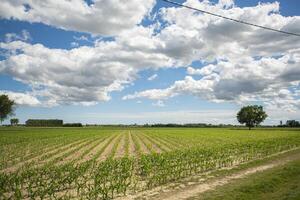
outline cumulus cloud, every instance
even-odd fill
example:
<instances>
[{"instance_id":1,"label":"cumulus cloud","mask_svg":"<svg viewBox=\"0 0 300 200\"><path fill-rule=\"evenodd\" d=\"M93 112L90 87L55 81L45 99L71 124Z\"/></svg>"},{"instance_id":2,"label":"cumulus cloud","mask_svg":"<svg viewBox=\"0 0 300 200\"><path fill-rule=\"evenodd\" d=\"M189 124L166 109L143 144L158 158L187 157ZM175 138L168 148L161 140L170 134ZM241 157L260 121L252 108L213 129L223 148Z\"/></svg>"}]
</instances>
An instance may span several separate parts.
<instances>
[{"instance_id":1,"label":"cumulus cloud","mask_svg":"<svg viewBox=\"0 0 300 200\"><path fill-rule=\"evenodd\" d=\"M201 75L203 76L211 74L216 68L216 66L211 64L209 65L204 67L200 69L196 69L192 67L187 67L187 74L192 75Z\"/></svg>"},{"instance_id":2,"label":"cumulus cloud","mask_svg":"<svg viewBox=\"0 0 300 200\"><path fill-rule=\"evenodd\" d=\"M163 89L154 89L146 90L141 92L137 92L131 95L127 95L123 97L123 100L133 99L140 98L146 98L154 100L161 100L170 98L176 96L180 94L188 93L195 94L203 94L203 96L208 95L212 87L212 84L214 84L214 81L209 79L200 81L194 80L192 77L188 76L183 80L177 81L171 86L167 88Z\"/></svg>"},{"instance_id":3,"label":"cumulus cloud","mask_svg":"<svg viewBox=\"0 0 300 200\"><path fill-rule=\"evenodd\" d=\"M174 57L181 57L183 61L199 60L209 62L224 59L237 60L241 59L245 56L271 56L280 54L296 47L298 37L291 36L291 37L278 33L240 24L234 22L182 8L162 8L160 12L162 17L168 25L167 27L162 30L160 36L166 43L166 53ZM185 4L229 17L262 25L277 29L288 31L300 32L300 20L299 16L291 17L285 17L279 14L279 3L274 3L260 4L254 7L250 7L242 8L234 6L226 9L222 7L218 4L214 5L207 1L187 0ZM225 2L220 1L221 5Z\"/></svg>"},{"instance_id":4,"label":"cumulus cloud","mask_svg":"<svg viewBox=\"0 0 300 200\"><path fill-rule=\"evenodd\" d=\"M12 33L6 33L5 36L5 42L10 42L16 40L27 41L32 39L30 34L27 30L23 29L25 30L22 30L20 34Z\"/></svg>"},{"instance_id":5,"label":"cumulus cloud","mask_svg":"<svg viewBox=\"0 0 300 200\"><path fill-rule=\"evenodd\" d=\"M203 99L215 102L222 102L227 101L245 104L251 102L264 102L270 108L280 108L291 111L299 110L300 103L298 91L300 86L300 76L295 76L290 73L297 74L299 69L300 58L299 60L300 51L293 52L278 58L263 58L256 60L250 57L241 63L237 63L228 61L221 61L214 65L210 64L203 67L200 70L189 67L187 70L189 74L198 74L203 76L199 79L195 79L190 76L186 76L185 80L177 81L168 88L160 89L152 89L134 93L123 97L125 99L146 98L156 100L167 99L179 95L185 94L197 96Z\"/></svg>"},{"instance_id":6,"label":"cumulus cloud","mask_svg":"<svg viewBox=\"0 0 300 200\"><path fill-rule=\"evenodd\" d=\"M121 31L132 28L137 24L139 24L142 20L151 10L154 5L154 0L144 0L142 3L138 0L129 0L125 1L121 0L104 0L92 1L92 5L88 5L84 0L64 0L54 1L48 0L44 1L36 0L21 0L19 1L3 0L0 5L0 18L13 19L31 22L38 22L64 29L82 32L86 32L98 35L116 35Z\"/></svg>"},{"instance_id":7,"label":"cumulus cloud","mask_svg":"<svg viewBox=\"0 0 300 200\"><path fill-rule=\"evenodd\" d=\"M148 98L155 100L165 99L184 94L193 95L211 101L218 102L229 101L239 103L244 103L254 101L261 101L270 106L285 108L289 110L299 109L299 96L294 88L299 88L300 77L299 71L300 55L298 43L298 37L290 36L239 24L204 14L191 11L186 8L161 8L160 13L162 19L169 25L160 31L159 37L165 44L164 53L173 58L181 58L179 64L187 65L193 61L200 61L204 64L199 68L187 67L187 75L200 75L200 80L189 76L183 80L177 81L169 87L162 89L153 89L137 92L127 95L122 99ZM207 1L188 0L184 4L237 19L291 32L300 32L300 16L286 17L279 14L279 3L260 4L254 7L239 8L234 5L232 1L221 1L217 4L212 4ZM278 95L280 91L290 91L290 97ZM288 103L289 108L283 106Z\"/></svg>"},{"instance_id":8,"label":"cumulus cloud","mask_svg":"<svg viewBox=\"0 0 300 200\"><path fill-rule=\"evenodd\" d=\"M289 110L299 109L299 46L298 37L290 36L240 24L205 14L178 7L169 7L160 9L151 26L136 25L148 14L153 6L154 1L148 0L141 3L136 0L132 0L124 2L106 0L96 1L91 6L80 0L52 2L46 0L43 5L40 1L18 1L4 1L0 7L0 12L2 17L43 23L66 29L106 35L112 34L116 35L111 41L97 40L94 45L89 47L83 46L69 50L48 48L40 44L31 44L20 41L13 41L0 44L0 48L8 52L6 60L0 61L0 73L8 74L17 80L29 85L36 91L36 95L41 97L54 105L64 103L87 104L110 99L110 92L120 90L137 78L138 72L148 69L157 69L167 67L187 67L187 76L182 80L175 81L171 86L163 89L153 89L141 91L126 95L123 99L147 98L158 101L167 99L182 94L193 95L206 100L218 102L227 101L239 103L254 101L261 101L270 106L282 106L286 103L290 104ZM186 0L185 4L233 18L291 32L300 32L300 16L288 17L282 16L279 11L280 6L277 2L242 8L238 7L231 0L222 0L215 4L208 1ZM189 67L195 61L202 63L198 68ZM85 38L78 38L74 40L85 40ZM65 15L60 13L70 13Z\"/></svg>"},{"instance_id":9,"label":"cumulus cloud","mask_svg":"<svg viewBox=\"0 0 300 200\"><path fill-rule=\"evenodd\" d=\"M18 92L6 91L0 90L0 94L3 94L8 95L9 98L13 100L18 105L38 106L41 104L39 100L31 94L29 93L22 93Z\"/></svg>"},{"instance_id":10,"label":"cumulus cloud","mask_svg":"<svg viewBox=\"0 0 300 200\"><path fill-rule=\"evenodd\" d=\"M19 41L15 41L8 43L0 43L0 48L10 53L6 60L0 61L0 73L9 74L17 80L29 85L34 88L37 94L47 100L49 104L55 105L60 104L76 104L86 102L93 102L106 101L110 99L109 93L113 91L119 91L127 84L132 82L136 78L139 71L147 68L159 68L163 66L169 67L174 65L172 59L163 54L155 52L152 50L146 51L140 46L147 46L141 42L135 43L134 34L128 31L125 35L118 37L116 41L99 41L92 47L83 46L69 50L59 49L51 49L39 44L31 44ZM147 38L151 30L143 27L137 27L133 32L142 33L135 36L139 38ZM132 34L130 41L126 40L126 34Z\"/></svg>"}]
</instances>

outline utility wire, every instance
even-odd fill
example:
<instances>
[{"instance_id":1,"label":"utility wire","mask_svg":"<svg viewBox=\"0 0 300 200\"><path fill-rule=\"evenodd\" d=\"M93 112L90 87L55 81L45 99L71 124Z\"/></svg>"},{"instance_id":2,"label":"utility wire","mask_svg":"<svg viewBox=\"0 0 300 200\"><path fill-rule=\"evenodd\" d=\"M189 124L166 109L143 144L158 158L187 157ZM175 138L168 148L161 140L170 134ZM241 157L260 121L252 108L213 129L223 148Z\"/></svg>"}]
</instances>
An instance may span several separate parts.
<instances>
[{"instance_id":1,"label":"utility wire","mask_svg":"<svg viewBox=\"0 0 300 200\"><path fill-rule=\"evenodd\" d=\"M189 9L200 12L214 16L228 20L243 24L260 28L265 29L267 30L281 33L291 35L300 37L300 34L296 33L289 32L276 29L255 24L244 21L231 18L221 15L217 14L207 11L196 8L172 1L168 0L162 0L162 1L175 5Z\"/></svg>"}]
</instances>

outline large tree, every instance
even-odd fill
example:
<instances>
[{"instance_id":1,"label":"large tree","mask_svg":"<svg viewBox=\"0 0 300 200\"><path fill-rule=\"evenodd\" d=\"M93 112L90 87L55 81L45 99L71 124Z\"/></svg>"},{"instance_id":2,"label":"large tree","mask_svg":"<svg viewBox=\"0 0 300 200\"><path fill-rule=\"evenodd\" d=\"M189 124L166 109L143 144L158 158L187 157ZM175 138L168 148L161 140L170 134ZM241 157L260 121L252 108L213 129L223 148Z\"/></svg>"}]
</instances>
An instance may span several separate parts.
<instances>
[{"instance_id":1,"label":"large tree","mask_svg":"<svg viewBox=\"0 0 300 200\"><path fill-rule=\"evenodd\" d=\"M0 122L2 123L8 116L13 115L14 107L15 103L14 101L9 99L8 95L0 95Z\"/></svg>"},{"instance_id":2,"label":"large tree","mask_svg":"<svg viewBox=\"0 0 300 200\"><path fill-rule=\"evenodd\" d=\"M11 120L10 118L10 122L12 126L17 125L18 125L19 121L20 120L16 118L12 118Z\"/></svg>"},{"instance_id":3,"label":"large tree","mask_svg":"<svg viewBox=\"0 0 300 200\"><path fill-rule=\"evenodd\" d=\"M263 107L258 105L249 105L251 106L246 106L242 108L241 109L237 114L237 121L238 119L239 123L244 124L249 128L249 130L253 127L258 125L262 122L267 118L267 115L263 109Z\"/></svg>"}]
</instances>

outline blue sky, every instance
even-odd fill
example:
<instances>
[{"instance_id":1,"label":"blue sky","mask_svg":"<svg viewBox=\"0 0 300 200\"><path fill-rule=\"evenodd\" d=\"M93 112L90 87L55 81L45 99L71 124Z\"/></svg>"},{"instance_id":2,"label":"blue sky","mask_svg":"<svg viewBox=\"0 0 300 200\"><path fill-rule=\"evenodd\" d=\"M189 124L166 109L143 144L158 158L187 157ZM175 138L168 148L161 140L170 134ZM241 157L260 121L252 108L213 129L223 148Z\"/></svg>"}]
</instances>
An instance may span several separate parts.
<instances>
[{"instance_id":1,"label":"blue sky","mask_svg":"<svg viewBox=\"0 0 300 200\"><path fill-rule=\"evenodd\" d=\"M266 124L277 124L280 120L299 119L300 113L299 87L300 75L299 67L300 51L299 39L236 24L172 6L159 0L146 0L142 6L136 6L142 2L134 0L128 1L128 13L115 7L123 3L116 0L114 6L107 0L96 3L92 1L84 2L80 0L66 1L49 6L58 9L48 10L34 1L30 2L27 12L22 2L12 5L9 0L0 5L0 48L0 93L6 93L18 103L15 115L23 122L29 118L58 118L70 122L97 123L176 123L236 123L235 114L241 106L255 103L264 105L269 114ZM178 2L259 24L300 33L299 1L234 1L229 0L204 2L195 0L183 1ZM78 12L85 9L92 15L82 14L82 18L74 19ZM65 13L62 8L72 2L75 6ZM91 4L95 4L97 11L91 9Z\"/></svg>"}]
</instances>

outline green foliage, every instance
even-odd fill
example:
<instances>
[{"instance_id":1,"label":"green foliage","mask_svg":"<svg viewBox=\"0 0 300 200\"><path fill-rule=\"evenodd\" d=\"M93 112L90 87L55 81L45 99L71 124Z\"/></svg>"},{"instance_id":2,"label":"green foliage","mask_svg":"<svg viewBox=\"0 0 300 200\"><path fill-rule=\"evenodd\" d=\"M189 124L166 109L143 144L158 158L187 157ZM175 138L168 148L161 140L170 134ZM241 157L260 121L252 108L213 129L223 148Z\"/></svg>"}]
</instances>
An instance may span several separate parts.
<instances>
[{"instance_id":1,"label":"green foliage","mask_svg":"<svg viewBox=\"0 0 300 200\"><path fill-rule=\"evenodd\" d=\"M249 131L252 127L259 125L262 122L267 118L267 115L263 109L263 107L262 106L254 105L249 105L251 106L246 106L242 108L241 109L237 114L237 121L238 119L239 123L244 124L248 127L249 127Z\"/></svg>"},{"instance_id":2,"label":"green foliage","mask_svg":"<svg viewBox=\"0 0 300 200\"><path fill-rule=\"evenodd\" d=\"M286 125L288 127L300 127L300 122L295 120L287 120Z\"/></svg>"},{"instance_id":3,"label":"green foliage","mask_svg":"<svg viewBox=\"0 0 300 200\"><path fill-rule=\"evenodd\" d=\"M8 116L13 115L14 107L15 103L14 101L9 99L8 95L0 95L0 122L2 123Z\"/></svg>"},{"instance_id":4,"label":"green foliage","mask_svg":"<svg viewBox=\"0 0 300 200\"><path fill-rule=\"evenodd\" d=\"M17 125L18 125L19 121L20 120L16 118L12 118L11 120L10 118L10 122L12 126Z\"/></svg>"},{"instance_id":5,"label":"green foliage","mask_svg":"<svg viewBox=\"0 0 300 200\"><path fill-rule=\"evenodd\" d=\"M65 123L64 122L63 127L82 127L84 126L80 123Z\"/></svg>"},{"instance_id":6,"label":"green foliage","mask_svg":"<svg viewBox=\"0 0 300 200\"><path fill-rule=\"evenodd\" d=\"M25 122L26 124L26 126L33 127L58 127L63 126L63 120L53 119L29 119Z\"/></svg>"},{"instance_id":7,"label":"green foliage","mask_svg":"<svg viewBox=\"0 0 300 200\"><path fill-rule=\"evenodd\" d=\"M99 161L99 155L109 148L112 156L115 154L122 134L121 130L89 128L17 128L11 127L0 129L4 133L0 135L1 169L14 165L13 159L25 161L41 154L45 155L41 161L63 152L66 152L51 159L46 164L34 163L12 172L0 172L0 199L67 199L71 198L82 199L110 199L134 191L144 190L182 179L182 178L220 168L227 167L264 157L300 146L300 137L298 130L284 130L268 129L254 130L252 134L245 130L213 129L141 129L137 131L130 131L137 153L136 157L113 158L111 155L107 160ZM146 135L149 141L160 139L160 141L170 141L169 145L181 148L159 154L155 153L144 155L139 145L142 141L137 138L138 133L141 140ZM86 155L88 151L94 148L98 139L104 142L92 158L81 163L77 160L61 163L61 160L82 150L82 155ZM89 148L81 148L93 141ZM25 150L33 154L24 155ZM115 140L114 146L109 144ZM77 155L78 159L83 157Z\"/></svg>"}]
</instances>

